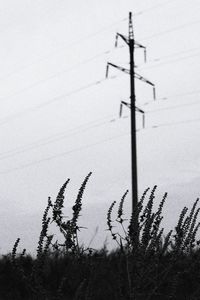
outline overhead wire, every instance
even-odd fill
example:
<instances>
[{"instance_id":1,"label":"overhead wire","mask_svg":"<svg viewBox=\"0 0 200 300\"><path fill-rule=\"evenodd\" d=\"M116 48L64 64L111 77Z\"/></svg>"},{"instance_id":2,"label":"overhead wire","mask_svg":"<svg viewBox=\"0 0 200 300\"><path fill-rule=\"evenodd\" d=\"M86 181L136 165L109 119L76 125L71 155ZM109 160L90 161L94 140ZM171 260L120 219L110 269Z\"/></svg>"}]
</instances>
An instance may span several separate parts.
<instances>
[{"instance_id":1,"label":"overhead wire","mask_svg":"<svg viewBox=\"0 0 200 300\"><path fill-rule=\"evenodd\" d=\"M38 148L44 146L54 143L72 136L86 132L89 130L103 126L109 123L114 120L114 116L113 115L109 115L109 116L99 119L102 122L97 122L98 120L89 122L86 123L71 129L72 130L63 131L59 133L50 136L46 138L40 139L27 145L20 147L18 147L14 149L8 150L5 152L0 153L0 160L2 160L15 156L15 155L24 153ZM107 120L105 121L103 121L103 120Z\"/></svg>"},{"instance_id":2,"label":"overhead wire","mask_svg":"<svg viewBox=\"0 0 200 300\"><path fill-rule=\"evenodd\" d=\"M4 100L11 98L18 95L47 81L65 73L67 73L77 68L82 65L86 64L101 57L110 53L117 48L112 48L114 49L107 50L100 53L82 61L68 68L61 71L55 73L43 79L39 80L25 88L10 95L0 98L1 101ZM178 61L187 59L193 57L199 56L200 52L189 56L183 57L177 58L179 59L171 60L166 62L162 62L158 64L151 66L145 66L145 64L143 64L137 68L141 69L149 69L158 67L165 64L172 63ZM176 52L166 56L160 57L154 59L149 61L150 63L152 62L156 62L161 60L164 58L168 58L182 54L197 50L200 50L199 46L198 48L194 48L183 51ZM123 46L118 47L122 49Z\"/></svg>"},{"instance_id":3,"label":"overhead wire","mask_svg":"<svg viewBox=\"0 0 200 300\"><path fill-rule=\"evenodd\" d=\"M76 90L76 91L73 92L73 91L66 95L62 95L62 98L63 97L67 97L74 93L79 92L84 89L87 88L89 88L90 85L89 85L87 86L86 86ZM46 101L45 103L34 108L33 108L34 110L40 108L38 107L43 107L43 105L46 106L47 104L47 103ZM178 30L178 28L181 29L179 28L184 28L182 27L187 25L185 24L182 25L178 27L174 28L174 30ZM97 81L93 83L95 85L100 83L103 81L99 80L101 81ZM190 22L190 26L191 24L195 24L198 22ZM58 100L54 100L57 98L60 98L61 96L59 97L57 97L53 100L53 102L56 101ZM167 32L165 31L166 32L161 32L159 35L162 33L164 34ZM172 31L172 29L169 31L168 29L168 32L173 32ZM156 127L151 127L153 128L157 128L158 126L154 126ZM171 1L165 1L168 2L173 2ZM52 103L52 99L51 101L50 103ZM155 36L154 34L153 39ZM103 82L105 80L104 78ZM200 22L199 20L198 23ZM153 111L148 111L151 112ZM48 102L49 104L49 100ZM170 109L169 107L168 109ZM162 125L158 125L160 126ZM48 158L47 160L49 160ZM157 35L158 37L158 34Z\"/></svg>"},{"instance_id":4,"label":"overhead wire","mask_svg":"<svg viewBox=\"0 0 200 300\"><path fill-rule=\"evenodd\" d=\"M157 37L165 35L169 33L170 33L181 30L188 27L188 26L192 26L200 23L200 20L195 20L197 21L188 22L171 28L166 30L164 30L154 34L141 38L140 41L151 40Z\"/></svg>"},{"instance_id":5,"label":"overhead wire","mask_svg":"<svg viewBox=\"0 0 200 300\"><path fill-rule=\"evenodd\" d=\"M72 153L77 152L88 149L89 148L96 146L103 143L109 142L115 139L123 137L130 134L131 133L127 133L123 134L117 135L116 136L99 141L99 142L87 144L88 145L83 146L67 151L57 154L50 156L44 159L42 159L32 162L25 164L19 167L14 168L4 171L0 171L0 174L3 174L10 173L10 172L22 169L32 166L36 164L39 164L44 162L49 161L56 158L68 155Z\"/></svg>"},{"instance_id":6,"label":"overhead wire","mask_svg":"<svg viewBox=\"0 0 200 300\"><path fill-rule=\"evenodd\" d=\"M106 79L103 79L99 81L96 81L92 83L70 92L54 98L45 102L41 103L41 104L25 110L15 114L10 115L2 119L0 119L0 125L7 123L11 120L18 118L22 116L27 113L35 111L65 97L68 97L72 95L90 87L104 81ZM113 50L107 50L100 53L73 66L67 70L64 71L68 72L82 64L85 64L103 55L110 53ZM194 56L200 55L200 53L199 53L185 57L181 57L175 60L173 60L150 66L139 68L140 69L156 68L158 66L165 64L172 63L176 61L187 59ZM157 58L154 60L160 60L166 57L169 57L183 53L188 52L199 49L200 48L193 48L188 50L184 51L177 52L163 57ZM53 75L48 78L52 78L56 75ZM46 81L46 79L42 80L41 81L41 82ZM6 98L0 98L2 99L0 100L4 99ZM25 90L28 89L27 87ZM40 82L36 83L39 84L39 83Z\"/></svg>"},{"instance_id":7,"label":"overhead wire","mask_svg":"<svg viewBox=\"0 0 200 300\"><path fill-rule=\"evenodd\" d=\"M32 88L49 80L65 73L67 73L78 67L94 60L104 55L108 54L112 52L112 50L105 50L98 54L81 62L76 64L73 66L61 71L55 73L43 79L39 80L25 88L10 95L0 98L0 100L5 100L11 98L11 97L19 95L24 92L27 91ZM161 32L154 35L153 36L154 37L158 36L181 29L189 25L193 24L200 23L200 19L198 21L186 23L184 24L165 31L161 31ZM200 52L196 54L184 57L178 58L176 60L172 60L168 62L164 62L153 66L149 66L143 67L143 68L147 69L159 67L161 65L178 61L186 59L200 55ZM190 49L192 50L181 51L178 53L184 53L195 50L196 49ZM160 59L166 58L164 57L160 57L162 58L157 58L151 61L157 61ZM150 37L148 37L141 39L144 40L151 38L152 36ZM179 55L175 53L174 54L167 56L169 57L175 55ZM124 48L123 44L120 48Z\"/></svg>"},{"instance_id":8,"label":"overhead wire","mask_svg":"<svg viewBox=\"0 0 200 300\"><path fill-rule=\"evenodd\" d=\"M200 105L200 100L198 101L197 101L189 103L185 103L177 105L175 105L168 107L160 108L147 111L144 112L146 113L151 113L163 111L176 109L180 109L182 107L197 105Z\"/></svg>"},{"instance_id":9,"label":"overhead wire","mask_svg":"<svg viewBox=\"0 0 200 300\"><path fill-rule=\"evenodd\" d=\"M83 42L84 41L96 36L103 32L107 31L108 30L114 26L128 20L127 16L126 18L123 18L118 21L114 22L107 26L105 26L100 29L78 39L72 42L53 51L48 55L42 56L44 57L39 58L34 62L26 65L19 68L15 71L7 73L6 77L12 76L12 75L20 72L36 64L37 63L39 63L49 59L50 56L51 58L54 54L58 54L58 51L60 51L68 48ZM5 79L5 75L2 77L0 77L0 81L2 79Z\"/></svg>"},{"instance_id":10,"label":"overhead wire","mask_svg":"<svg viewBox=\"0 0 200 300\"><path fill-rule=\"evenodd\" d=\"M108 79L102 78L102 79L92 82L77 89L75 89L69 92L53 98L44 102L40 104L24 110L14 114L9 115L6 117L0 119L0 125L6 124L7 123L15 119L17 119L28 113L32 113L55 102L62 100L82 91L90 88L96 85L103 83L103 82ZM180 95L198 94L199 93L198 89L197 91L193 91L185 93L186 94L182 93ZM172 95L168 97L162 97L157 99L157 101L160 100L164 100L170 97L173 97L173 95ZM110 76L109 79L114 79L120 76L121 75L118 75L114 76ZM147 104L151 102L147 102L142 105L149 105ZM178 95L176 94L175 94L174 97Z\"/></svg>"},{"instance_id":11,"label":"overhead wire","mask_svg":"<svg viewBox=\"0 0 200 300\"><path fill-rule=\"evenodd\" d=\"M166 65L177 62L184 60L185 60L195 57L200 56L200 52L198 53L197 53L190 55L182 57L177 58L172 60L165 61L154 65L148 66L146 66L142 65L144 66L137 68L142 70L145 69L143 70L149 69L153 69L161 66Z\"/></svg>"},{"instance_id":12,"label":"overhead wire","mask_svg":"<svg viewBox=\"0 0 200 300\"><path fill-rule=\"evenodd\" d=\"M107 31L108 30L114 26L128 20L127 16L126 18L122 18L119 20L110 24L110 25L102 27L102 28L92 33L82 37L79 39L69 44L62 47L58 48L54 51L47 55L37 59L35 62L28 64L19 68L15 71L9 72L6 76L8 77L12 75L20 72L36 64L46 60L53 55L58 53L58 51L60 51L72 46L80 43L86 40L96 36L103 32ZM169 0L167 1L163 2L165 3L155 5L146 9L144 9L133 14L136 17L141 15L151 10L164 6L169 3L172 2L177 1L175 0ZM0 80L5 79L5 75L2 77L0 77Z\"/></svg>"},{"instance_id":13,"label":"overhead wire","mask_svg":"<svg viewBox=\"0 0 200 300\"><path fill-rule=\"evenodd\" d=\"M0 125L6 124L12 120L19 118L24 115L34 112L51 104L62 100L69 97L73 96L73 95L85 90L86 90L92 87L100 84L107 80L106 78L102 78L102 79L94 81L83 86L66 93L55 97L48 100L40 104L24 110L14 114L8 115L7 117L0 119ZM110 76L109 79L116 79L114 78L121 76L119 75L117 76Z\"/></svg>"},{"instance_id":14,"label":"overhead wire","mask_svg":"<svg viewBox=\"0 0 200 300\"><path fill-rule=\"evenodd\" d=\"M152 10L154 10L158 8L162 7L170 3L177 1L178 0L170 0L163 2L159 4L153 6L142 10L132 14L134 15L132 16L140 16Z\"/></svg>"},{"instance_id":15,"label":"overhead wire","mask_svg":"<svg viewBox=\"0 0 200 300\"><path fill-rule=\"evenodd\" d=\"M50 144L50 143L58 141L66 138L75 134L80 134L78 133L84 132L93 128L102 126L116 119L113 119L109 121L106 121L95 124L98 120L96 121L89 122L67 131L63 131L57 134L55 134L44 139L36 141L27 145L23 147L18 147L18 148L6 151L6 153L0 153L0 160L11 157L14 155L26 152L36 148ZM146 114L162 111L177 109L187 106L199 105L200 101L195 101L195 102L176 105L175 105L168 107L161 108L145 111ZM113 117L115 117L113 115L109 115L109 116L99 119L99 121ZM189 92L191 93L186 93L186 95L195 93L193 92ZM86 126L86 128L82 127Z\"/></svg>"},{"instance_id":16,"label":"overhead wire","mask_svg":"<svg viewBox=\"0 0 200 300\"><path fill-rule=\"evenodd\" d=\"M192 48L185 50L183 50L176 52L170 54L155 58L151 60L148 60L148 63L151 62L149 63L154 62L160 62L158 61L162 60L166 58L167 59L175 56L179 56L179 55L192 52L198 50L200 50L200 47L194 47L196 48Z\"/></svg>"},{"instance_id":17,"label":"overhead wire","mask_svg":"<svg viewBox=\"0 0 200 300\"><path fill-rule=\"evenodd\" d=\"M119 138L130 135L130 132L126 133L128 132L108 138L97 142L88 144L80 147L75 148L71 150L63 152L58 154L52 155L48 157L25 164L18 167L9 169L4 171L0 171L0 174L4 174L9 173L23 169L39 164L55 159L61 157L72 154L72 153L82 151L101 144L106 143ZM156 125L148 126L150 127L145 127L145 129L139 129L136 131L143 131L146 129L156 129L160 127L174 126L177 125L189 123L198 122L200 121L200 118L195 118L197 119L191 119L179 121L171 122Z\"/></svg>"},{"instance_id":18,"label":"overhead wire","mask_svg":"<svg viewBox=\"0 0 200 300\"><path fill-rule=\"evenodd\" d=\"M9 99L13 97L21 94L49 80L57 77L63 74L71 72L71 71L76 69L81 66L97 59L112 52L112 51L117 48L112 48L114 49L107 50L100 53L82 61L68 68L61 71L55 73L43 79L39 80L28 86L10 95L0 98L0 101L3 101ZM165 62L165 61L158 64L147 66L144 64L137 66L138 69L148 69L155 68L161 66L165 64L172 63L190 58L195 57L200 55L200 52L184 57L180 57L176 59ZM198 48L194 48L187 50L174 53L171 54L166 56L156 58L149 61L148 62L150 63L159 61L165 58L168 58L200 49L199 46ZM118 47L123 49L123 46Z\"/></svg>"},{"instance_id":19,"label":"overhead wire","mask_svg":"<svg viewBox=\"0 0 200 300\"><path fill-rule=\"evenodd\" d=\"M51 13L52 15L52 11L55 15L55 6L52 8L48 8L45 12L43 9L41 10L41 6L40 8L40 12L41 14L41 11L43 12L42 15L39 16L42 18L42 19L49 16ZM5 28L0 30L0 34L6 31L10 26L11 24L12 26L17 24L13 24L13 19L12 17L12 22L5 24L1 24L1 28L3 28L3 26L8 25L8 28ZM58 0L61 2L63 2L63 0ZM6 19L8 19L7 16ZM56 5L58 2L57 0L57 2ZM57 8L59 9L58 6ZM3 14L3 11L2 12Z\"/></svg>"},{"instance_id":20,"label":"overhead wire","mask_svg":"<svg viewBox=\"0 0 200 300\"><path fill-rule=\"evenodd\" d=\"M165 59L170 59L171 58L178 56L178 57L183 54L186 54L192 52L197 51L199 50L200 52L200 47L194 47L196 48L191 48L186 50L182 50L177 52L177 51L170 54L165 55L163 56L157 57L150 59L148 59L148 64L155 63L157 63L152 65L155 66L161 61L162 63L163 59L165 63ZM145 63L140 64L134 67L140 68L144 66L144 68L147 64L146 61ZM199 52L195 53L194 54L194 55L198 54L199 56ZM169 61L167 60L166 64ZM183 58L185 58L184 56Z\"/></svg>"},{"instance_id":21,"label":"overhead wire","mask_svg":"<svg viewBox=\"0 0 200 300\"><path fill-rule=\"evenodd\" d=\"M47 81L57 77L63 74L69 73L70 72L85 64L86 64L112 52L115 48L109 50L103 51L87 59L80 61L82 62L77 63L70 67L61 71L56 72L53 74L43 79L41 79L26 87L14 93L7 96L3 97L0 98L0 101L3 101L9 99L13 97L21 94Z\"/></svg>"},{"instance_id":22,"label":"overhead wire","mask_svg":"<svg viewBox=\"0 0 200 300\"><path fill-rule=\"evenodd\" d=\"M176 52L162 56L150 59L148 59L148 61L144 63L135 65L135 67L139 69L141 68L145 68L146 65L147 67L146 68L150 67L150 68L155 66L156 67L160 61L164 60L163 64L164 63L169 63L172 61L170 60L165 61L165 59L168 59L185 54L199 50L200 51L200 47L195 47L197 48L191 48L189 49ZM192 56L188 56L180 57L180 59L186 59L193 56L198 56L200 53L200 52L198 52L196 53L190 55ZM147 66L147 63L149 64L153 63L153 66ZM124 48L126 46L120 46L120 48ZM125 64L129 65L129 62L125 62ZM123 61L122 63L124 63Z\"/></svg>"},{"instance_id":23,"label":"overhead wire","mask_svg":"<svg viewBox=\"0 0 200 300\"><path fill-rule=\"evenodd\" d=\"M156 99L156 103L158 101L162 101L175 98L177 97L181 97L195 95L200 94L200 90L191 90L191 91L179 93L174 94L166 96L163 96ZM143 105L148 105L152 104L152 101L149 101L142 104Z\"/></svg>"},{"instance_id":24,"label":"overhead wire","mask_svg":"<svg viewBox=\"0 0 200 300\"><path fill-rule=\"evenodd\" d=\"M54 73L56 74L51 75L46 78L39 80L25 88L19 91L5 97L1 98L0 97L1 100L10 98L11 97L18 95L36 86L60 75L71 71L71 70L75 69L83 64L85 64L87 63L111 52L113 50L106 50L88 59L84 60L81 62L71 67L61 71ZM183 24L179 26L177 26L165 31L162 31L151 36L142 39L145 40L154 37L159 36L165 34L169 32L175 31L183 28L187 26L195 24L200 22L200 20L196 21L195 21ZM200 55L198 54L194 54L194 55L183 58L178 58L176 61L189 58L195 56ZM161 64L154 66L148 66L145 68L155 68ZM121 22L125 20L127 20L127 18L125 18L118 22ZM121 46L122 49L125 46ZM101 29L100 31L104 30L105 29ZM158 58L153 61L160 59ZM114 24L118 23L117 21L116 23L112 23ZM170 62L175 62L175 60ZM171 55L175 55L177 54L173 54ZM185 52L187 51L182 51Z\"/></svg>"},{"instance_id":25,"label":"overhead wire","mask_svg":"<svg viewBox=\"0 0 200 300\"><path fill-rule=\"evenodd\" d=\"M164 99L165 100L170 98L179 97L185 96L190 95L188 96L196 94L200 94L200 90L193 90L191 91L186 92L182 93L184 92L180 93L177 93L173 95L169 95L165 97L159 98L162 100Z\"/></svg>"},{"instance_id":26,"label":"overhead wire","mask_svg":"<svg viewBox=\"0 0 200 300\"><path fill-rule=\"evenodd\" d=\"M43 146L59 141L75 134L79 134L80 133L85 132L93 128L102 126L103 125L107 124L115 119L110 120L108 121L107 119L114 118L113 114L108 116L91 122L90 122L83 124L70 130L64 131L61 132L42 139L29 144L23 147L19 147L11 150L9 150L4 153L0 153L0 160L4 159L9 158L17 154L20 154L37 148ZM154 112L170 110L176 109L187 106L199 105L200 101L195 101L195 102L176 105L175 105L168 107L161 108L145 111L145 113L154 113ZM191 92L185 93L185 95L197 93L197 90L196 92ZM97 123L98 121L102 121L106 119L107 121ZM179 95L183 95L183 93L181 94L177 94ZM198 91L199 94L200 92L200 91Z\"/></svg>"},{"instance_id":27,"label":"overhead wire","mask_svg":"<svg viewBox=\"0 0 200 300\"><path fill-rule=\"evenodd\" d=\"M179 121L169 122L161 124L156 125L152 125L152 126L145 128L148 129L155 129L161 127L165 127L177 125L185 124L189 123L200 122L200 118L195 118L197 119L191 119Z\"/></svg>"}]
</instances>

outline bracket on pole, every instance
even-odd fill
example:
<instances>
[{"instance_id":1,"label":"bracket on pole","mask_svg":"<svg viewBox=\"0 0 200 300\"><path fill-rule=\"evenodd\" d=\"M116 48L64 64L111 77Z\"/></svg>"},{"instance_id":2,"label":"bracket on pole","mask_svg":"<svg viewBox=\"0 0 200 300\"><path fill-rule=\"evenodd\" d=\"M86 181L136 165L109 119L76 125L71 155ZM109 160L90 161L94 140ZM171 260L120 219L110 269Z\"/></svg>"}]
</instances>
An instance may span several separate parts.
<instances>
[{"instance_id":1,"label":"bracket on pole","mask_svg":"<svg viewBox=\"0 0 200 300\"><path fill-rule=\"evenodd\" d=\"M126 36L121 34L117 32L116 35L115 43L115 47L119 46L118 45L118 38L121 37L126 44L129 45L129 40L127 36L126 38Z\"/></svg>"},{"instance_id":2,"label":"bracket on pole","mask_svg":"<svg viewBox=\"0 0 200 300\"><path fill-rule=\"evenodd\" d=\"M121 101L120 106L120 110L119 115L120 119L122 117L123 105L127 106L130 110L131 108L131 104L124 101ZM135 107L136 111L142 114L142 118L143 130L145 127L145 111L137 107Z\"/></svg>"},{"instance_id":3,"label":"bracket on pole","mask_svg":"<svg viewBox=\"0 0 200 300\"><path fill-rule=\"evenodd\" d=\"M146 47L139 43L135 41L135 46L138 48L142 48L144 51L144 62L146 63L147 62L147 58Z\"/></svg>"},{"instance_id":4,"label":"bracket on pole","mask_svg":"<svg viewBox=\"0 0 200 300\"><path fill-rule=\"evenodd\" d=\"M154 84L150 81L144 77L136 73L135 72L135 77L140 80L152 86L153 88L153 97L155 101L156 99L156 95L155 84Z\"/></svg>"},{"instance_id":5,"label":"bracket on pole","mask_svg":"<svg viewBox=\"0 0 200 300\"><path fill-rule=\"evenodd\" d=\"M118 47L118 40L120 36L122 40L128 45L129 45L129 39L128 37L117 32L116 34L115 43L115 47ZM146 63L147 60L146 47L136 41L134 41L134 44L135 48L140 48L144 50L144 62Z\"/></svg>"},{"instance_id":6,"label":"bracket on pole","mask_svg":"<svg viewBox=\"0 0 200 300\"><path fill-rule=\"evenodd\" d=\"M130 70L114 64L109 62L107 63L106 72L106 79L108 76L109 70L109 66L111 66L121 71L127 73L125 74L130 74ZM155 101L156 97L155 85L150 81L144 77L136 73L135 72L135 77L140 80L152 86L153 88L153 97Z\"/></svg>"},{"instance_id":7,"label":"bracket on pole","mask_svg":"<svg viewBox=\"0 0 200 300\"><path fill-rule=\"evenodd\" d=\"M130 71L127 69L116 65L112 63L108 62L107 64L106 71L106 79L108 77L109 67L110 66L111 66L120 70L121 71L126 72L124 73L130 74Z\"/></svg>"}]
</instances>

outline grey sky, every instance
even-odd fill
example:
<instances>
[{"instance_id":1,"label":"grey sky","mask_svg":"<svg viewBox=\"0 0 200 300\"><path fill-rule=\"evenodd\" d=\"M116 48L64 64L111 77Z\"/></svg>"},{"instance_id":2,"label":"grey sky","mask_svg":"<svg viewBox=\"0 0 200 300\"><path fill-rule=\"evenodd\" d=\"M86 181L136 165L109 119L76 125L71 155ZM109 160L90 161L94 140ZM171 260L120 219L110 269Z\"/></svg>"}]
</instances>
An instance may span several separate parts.
<instances>
[{"instance_id":1,"label":"grey sky","mask_svg":"<svg viewBox=\"0 0 200 300\"><path fill-rule=\"evenodd\" d=\"M111 68L110 79L104 80L107 60L128 68L128 52L126 46L120 41L118 49L114 49L115 33L128 34L128 12L132 10L136 40L147 46L147 64L144 64L142 51L136 49L136 58L137 72L155 83L158 101L152 101L152 88L141 82L136 82L137 104L146 111L146 129L142 130L141 115L137 117L139 191L140 195L147 186L158 185L158 201L164 191L169 191L169 197L166 207L166 218L169 227L175 221L181 208L185 205L190 205L199 195L199 143L200 115L199 111L200 49L200 0L187 1L183 0L160 1L88 0L82 1L44 0L40 1L14 0L1 1L0 20L0 83L0 100L1 104L0 117L0 188L1 192L0 231L3 252L9 250L17 237L22 237L22 245L31 250L36 246L41 217L49 196L54 197L65 180L70 176L71 180L66 196L66 204L71 207L81 182L89 171L94 171L84 198L83 225L89 227L88 233L84 232L83 237L89 238L96 225L100 224L106 228L104 212L113 200L119 200L125 190L130 188L130 157L129 110L124 108L124 118L118 119L119 105L121 100L129 100L129 77ZM94 245L100 245L105 235L103 228ZM130 203L130 194L126 201Z\"/></svg>"}]
</instances>

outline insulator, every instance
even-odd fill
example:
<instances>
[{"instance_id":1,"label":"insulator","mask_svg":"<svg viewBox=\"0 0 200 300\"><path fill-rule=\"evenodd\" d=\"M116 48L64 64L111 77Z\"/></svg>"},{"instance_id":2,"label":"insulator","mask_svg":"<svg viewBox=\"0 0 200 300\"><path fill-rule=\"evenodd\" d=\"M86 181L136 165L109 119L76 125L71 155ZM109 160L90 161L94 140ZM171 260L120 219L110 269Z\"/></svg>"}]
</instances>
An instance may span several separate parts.
<instances>
[{"instance_id":1,"label":"insulator","mask_svg":"<svg viewBox=\"0 0 200 300\"><path fill-rule=\"evenodd\" d=\"M147 52L145 47L144 49L144 61L146 64L147 60Z\"/></svg>"},{"instance_id":2,"label":"insulator","mask_svg":"<svg viewBox=\"0 0 200 300\"><path fill-rule=\"evenodd\" d=\"M145 127L145 114L143 112L143 130Z\"/></svg>"},{"instance_id":3,"label":"insulator","mask_svg":"<svg viewBox=\"0 0 200 300\"><path fill-rule=\"evenodd\" d=\"M118 45L118 32L116 35L115 43L115 47L119 46Z\"/></svg>"},{"instance_id":4,"label":"insulator","mask_svg":"<svg viewBox=\"0 0 200 300\"><path fill-rule=\"evenodd\" d=\"M106 79L108 77L109 65L107 63L106 72Z\"/></svg>"},{"instance_id":5,"label":"insulator","mask_svg":"<svg viewBox=\"0 0 200 300\"><path fill-rule=\"evenodd\" d=\"M120 106L119 116L121 119L122 113L123 105L121 101Z\"/></svg>"},{"instance_id":6,"label":"insulator","mask_svg":"<svg viewBox=\"0 0 200 300\"><path fill-rule=\"evenodd\" d=\"M154 85L153 87L153 97L155 101L156 99L156 90Z\"/></svg>"}]
</instances>

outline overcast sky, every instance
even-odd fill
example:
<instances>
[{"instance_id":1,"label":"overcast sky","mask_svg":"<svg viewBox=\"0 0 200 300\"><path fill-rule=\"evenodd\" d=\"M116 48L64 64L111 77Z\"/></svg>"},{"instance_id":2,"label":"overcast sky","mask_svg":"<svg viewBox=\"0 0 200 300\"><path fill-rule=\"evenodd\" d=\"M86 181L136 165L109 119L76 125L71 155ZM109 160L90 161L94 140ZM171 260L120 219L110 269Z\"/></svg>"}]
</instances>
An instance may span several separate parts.
<instances>
[{"instance_id":1,"label":"overcast sky","mask_svg":"<svg viewBox=\"0 0 200 300\"><path fill-rule=\"evenodd\" d=\"M106 235L106 211L112 201L120 199L127 188L131 190L130 171L130 121L128 108L124 108L122 119L118 118L120 101L129 101L129 76L111 68L109 78L105 81L105 72L107 61L120 65L127 68L129 64L128 48L123 41L119 41L118 48L114 48L116 31L128 35L128 13L132 10L135 39L147 47L147 64L143 63L143 50L137 49L135 55L137 72L156 84L157 101L153 101L152 87L136 80L136 91L137 105L146 111L146 127L143 131L141 115L137 115L138 164L139 194L148 186L158 185L158 202L165 191L169 192L166 213L167 227L173 225L183 205L190 206L199 195L199 176L200 160L199 156L200 104L200 1L173 0L169 1L127 0L77 0L73 1L65 0L0 0L0 104L0 192L0 231L2 252L10 250L17 237L22 237L22 245L31 250L36 246L40 228L42 212L46 206L48 195L54 199L59 189L68 177L72 179L66 193L66 206L70 209L82 181L89 172L93 172L83 200L83 218L80 224L90 228L83 235L87 240L99 224L102 230L97 237L94 245L99 246ZM127 198L127 209L130 213L130 194Z\"/></svg>"}]
</instances>

